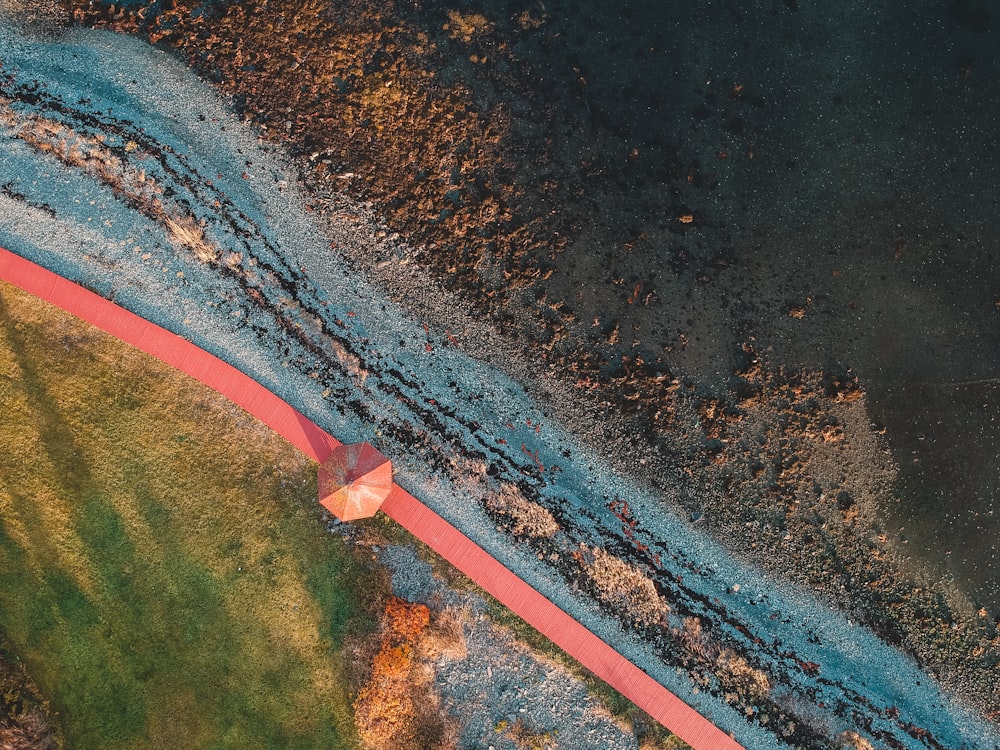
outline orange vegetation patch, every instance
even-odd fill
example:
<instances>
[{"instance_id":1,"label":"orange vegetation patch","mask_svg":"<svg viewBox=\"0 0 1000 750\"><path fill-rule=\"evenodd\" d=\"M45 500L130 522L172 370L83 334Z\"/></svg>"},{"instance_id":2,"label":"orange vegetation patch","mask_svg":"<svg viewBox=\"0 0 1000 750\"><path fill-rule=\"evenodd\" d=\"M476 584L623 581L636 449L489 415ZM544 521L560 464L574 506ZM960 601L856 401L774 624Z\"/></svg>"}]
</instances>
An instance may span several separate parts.
<instances>
[{"instance_id":1,"label":"orange vegetation patch","mask_svg":"<svg viewBox=\"0 0 1000 750\"><path fill-rule=\"evenodd\" d=\"M370 679L360 691L354 703L356 727L360 738L366 747L376 750L384 748L413 747L422 729L420 719L423 708L420 693L420 676L416 673L415 650L430 622L430 611L425 605L410 603L396 597L390 597L384 608L379 650L373 660Z\"/></svg>"}]
</instances>

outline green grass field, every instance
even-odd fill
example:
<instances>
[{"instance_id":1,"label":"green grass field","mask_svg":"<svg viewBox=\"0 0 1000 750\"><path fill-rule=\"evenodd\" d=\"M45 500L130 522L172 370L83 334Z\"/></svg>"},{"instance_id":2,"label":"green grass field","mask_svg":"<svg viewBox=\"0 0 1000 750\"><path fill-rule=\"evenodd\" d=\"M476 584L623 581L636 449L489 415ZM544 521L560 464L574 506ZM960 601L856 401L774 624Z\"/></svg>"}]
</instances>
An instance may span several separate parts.
<instances>
[{"instance_id":1,"label":"green grass field","mask_svg":"<svg viewBox=\"0 0 1000 750\"><path fill-rule=\"evenodd\" d=\"M337 537L326 534L316 506L314 468L305 457L221 397L149 357L6 285L0 285L0 578L0 631L57 712L69 748L356 748L342 646L344 637L372 626L360 603L378 583Z\"/></svg>"}]
</instances>

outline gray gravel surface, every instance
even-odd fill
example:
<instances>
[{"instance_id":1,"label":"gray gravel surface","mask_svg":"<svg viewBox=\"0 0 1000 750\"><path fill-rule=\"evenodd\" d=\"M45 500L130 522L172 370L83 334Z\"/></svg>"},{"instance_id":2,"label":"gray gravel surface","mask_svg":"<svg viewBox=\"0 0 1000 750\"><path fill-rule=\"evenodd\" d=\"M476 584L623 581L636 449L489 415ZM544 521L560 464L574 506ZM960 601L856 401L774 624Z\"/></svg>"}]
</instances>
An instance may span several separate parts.
<instances>
[{"instance_id":1,"label":"gray gravel surface","mask_svg":"<svg viewBox=\"0 0 1000 750\"><path fill-rule=\"evenodd\" d=\"M514 750L520 746L503 730L521 720L538 736L544 736L544 746L553 750L604 750L637 748L636 738L611 718L600 702L588 693L584 683L561 666L537 654L489 618L487 604L477 594L455 591L435 576L430 564L420 559L411 546L387 545L379 550L379 559L391 571L393 594L410 601L424 603L437 613L448 608L462 612L462 637L464 652L443 654L434 661L434 682L445 709L460 728L459 747L473 749Z\"/></svg>"}]
</instances>

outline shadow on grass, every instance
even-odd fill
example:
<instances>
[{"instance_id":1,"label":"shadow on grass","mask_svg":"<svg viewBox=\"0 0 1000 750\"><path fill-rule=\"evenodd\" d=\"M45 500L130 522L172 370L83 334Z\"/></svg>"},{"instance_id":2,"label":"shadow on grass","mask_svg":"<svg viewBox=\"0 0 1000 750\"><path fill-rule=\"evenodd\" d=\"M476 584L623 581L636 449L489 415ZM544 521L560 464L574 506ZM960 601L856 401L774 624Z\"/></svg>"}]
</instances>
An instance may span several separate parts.
<instances>
[{"instance_id":1,"label":"shadow on grass","mask_svg":"<svg viewBox=\"0 0 1000 750\"><path fill-rule=\"evenodd\" d=\"M326 534L308 486L309 466L278 440L252 446L241 424L215 395L158 363L133 355L117 358L119 343L102 337L84 347L52 351L50 331L55 314L0 287L0 358L17 376L0 379L0 408L8 417L0 428L0 621L0 629L61 717L69 747L356 748L342 646L345 635L372 627L358 603L368 587L369 573L338 538ZM82 371L93 386L61 404L58 396L77 386ZM157 403L154 394L167 386L170 404ZM292 466L294 476L264 466ZM20 442L31 450L3 450Z\"/></svg>"}]
</instances>

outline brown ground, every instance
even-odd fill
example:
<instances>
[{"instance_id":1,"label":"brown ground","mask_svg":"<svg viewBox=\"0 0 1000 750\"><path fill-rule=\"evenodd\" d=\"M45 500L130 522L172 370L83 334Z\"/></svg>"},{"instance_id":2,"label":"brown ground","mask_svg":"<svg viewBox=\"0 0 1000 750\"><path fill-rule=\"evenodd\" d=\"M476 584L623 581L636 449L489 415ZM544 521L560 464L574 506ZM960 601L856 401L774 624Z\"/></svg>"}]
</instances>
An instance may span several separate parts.
<instances>
[{"instance_id":1,"label":"brown ground","mask_svg":"<svg viewBox=\"0 0 1000 750\"><path fill-rule=\"evenodd\" d=\"M51 721L51 709L19 662L0 640L0 747L4 750L53 750L64 746L63 740L56 724Z\"/></svg>"},{"instance_id":2,"label":"brown ground","mask_svg":"<svg viewBox=\"0 0 1000 750\"><path fill-rule=\"evenodd\" d=\"M847 367L781 369L767 351L758 351L751 329L729 342L713 339L709 314L656 334L661 345L648 346L651 314L668 301L659 280L635 273L636 264L616 260L645 253L651 238L626 201L606 207L615 191L660 206L662 235L683 236L709 223L710 194L729 158L754 156L736 131L711 163L684 157L668 142L632 145L617 139L613 118L589 98L586 66L572 64L540 72L531 62L553 32L541 4L526 2L504 16L490 19L420 4L350 2L331 8L321 1L233 4L209 14L192 15L193 0L178 0L160 13L131 14L112 6L73 0L75 21L139 34L180 54L230 96L245 115L295 154L319 209L325 196L341 192L370 203L416 252L414 260L495 323L532 358L554 366L591 412L606 419L662 472L652 479L683 486L680 503L752 561L809 585L913 654L1000 719L1000 690L993 679L1000 656L999 612L977 607L963 593L922 578L886 526L884 506L897 471L884 439L868 417L864 384ZM691 275L694 297L731 264L725 248L689 243L674 254L677 273ZM784 313L790 326L815 314L814 299L802 292L789 296ZM756 105L735 85L725 90L718 106L738 113ZM702 379L682 374L713 370L719 377ZM568 277L557 269L593 265ZM595 278L593 290L579 287L579 278ZM610 310L600 302L610 294L619 299ZM598 249L614 245L615 253L602 259Z\"/></svg>"}]
</instances>

